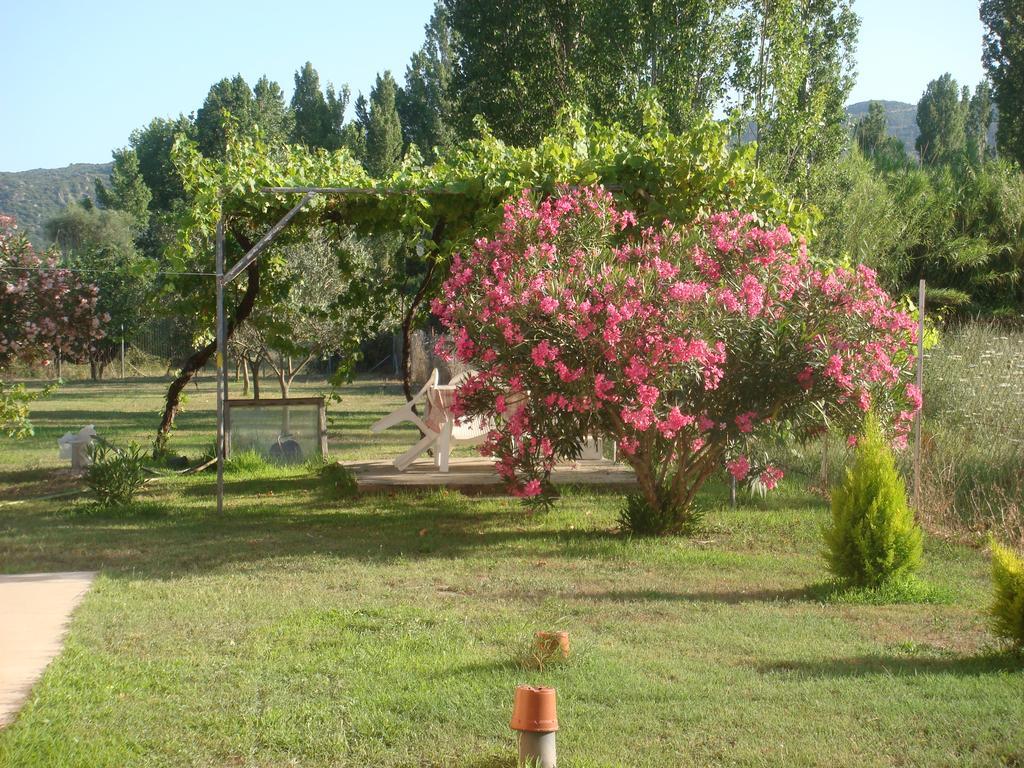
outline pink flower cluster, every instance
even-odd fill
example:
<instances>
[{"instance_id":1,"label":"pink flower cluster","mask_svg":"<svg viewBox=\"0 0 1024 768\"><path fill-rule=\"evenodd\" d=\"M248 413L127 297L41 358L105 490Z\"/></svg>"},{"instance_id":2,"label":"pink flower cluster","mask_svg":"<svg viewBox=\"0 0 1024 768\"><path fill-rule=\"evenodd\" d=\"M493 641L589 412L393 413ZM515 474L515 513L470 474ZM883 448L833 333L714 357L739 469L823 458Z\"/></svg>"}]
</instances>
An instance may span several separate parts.
<instances>
[{"instance_id":1,"label":"pink flower cluster","mask_svg":"<svg viewBox=\"0 0 1024 768\"><path fill-rule=\"evenodd\" d=\"M454 255L450 274L432 308L450 332L450 352L482 374L459 391L459 407L467 414L494 414L512 394L520 396L521 406L491 434L484 451L497 458L499 471L519 496L536 497L556 458L551 444L579 443L589 434L614 438L639 475L669 465L681 480L670 487L686 493L718 467L740 480L754 475L770 489L782 474L772 466L754 466L746 446L772 424L785 424L800 432L821 428L820 413L853 432L868 407L895 425L896 440L904 439L921 397L908 382L915 325L880 288L870 268L819 270L809 261L806 246L784 227L762 228L752 216L733 211L715 214L686 226L638 227L636 215L616 209L611 194L599 187L585 187L536 202L527 191L506 203L503 222L493 237L478 240L468 254Z\"/></svg>"}]
</instances>

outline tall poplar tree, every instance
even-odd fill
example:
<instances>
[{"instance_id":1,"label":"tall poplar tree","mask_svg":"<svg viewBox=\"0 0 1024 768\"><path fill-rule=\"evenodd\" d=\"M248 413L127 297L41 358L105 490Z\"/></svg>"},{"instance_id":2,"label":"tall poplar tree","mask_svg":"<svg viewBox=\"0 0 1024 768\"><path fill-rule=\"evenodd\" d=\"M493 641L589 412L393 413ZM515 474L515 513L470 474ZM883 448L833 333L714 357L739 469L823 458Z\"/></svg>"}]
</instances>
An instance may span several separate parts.
<instances>
[{"instance_id":1,"label":"tall poplar tree","mask_svg":"<svg viewBox=\"0 0 1024 768\"><path fill-rule=\"evenodd\" d=\"M216 158L223 157L226 148L228 131L226 112L242 132L248 132L256 123L256 110L253 92L243 77L239 74L231 78L224 78L211 86L202 106L197 111L195 121L197 141L201 152L207 157Z\"/></svg>"},{"instance_id":2,"label":"tall poplar tree","mask_svg":"<svg viewBox=\"0 0 1024 768\"><path fill-rule=\"evenodd\" d=\"M998 110L997 143L1000 150L1024 166L1024 11L1019 0L982 0L980 4L980 17L985 27L982 62L992 83L994 101Z\"/></svg>"},{"instance_id":3,"label":"tall poplar tree","mask_svg":"<svg viewBox=\"0 0 1024 768\"><path fill-rule=\"evenodd\" d=\"M452 34L448 12L441 0L437 0L431 19L425 27L425 41L420 50L414 53L406 70L404 87L397 93L397 106L406 143L415 144L428 160L434 158L434 147L448 147L455 141L455 112L452 91L452 79L454 71L454 54Z\"/></svg>"},{"instance_id":4,"label":"tall poplar tree","mask_svg":"<svg viewBox=\"0 0 1024 768\"><path fill-rule=\"evenodd\" d=\"M396 168L401 158L403 149L402 129L396 105L397 84L389 71L385 71L383 75L378 75L370 94L369 105L369 112L366 116L365 147L364 165L370 174L379 178L389 176Z\"/></svg>"},{"instance_id":5,"label":"tall poplar tree","mask_svg":"<svg viewBox=\"0 0 1024 768\"><path fill-rule=\"evenodd\" d=\"M313 148L318 147L331 150L336 149L342 145L344 115L349 99L349 91L347 86L343 86L340 93L336 93L332 84L328 84L325 91L321 90L319 75L310 62L306 62L304 66L296 72L294 78L295 86L291 102L291 106L294 117L291 140L295 143Z\"/></svg>"},{"instance_id":6,"label":"tall poplar tree","mask_svg":"<svg viewBox=\"0 0 1024 768\"><path fill-rule=\"evenodd\" d=\"M880 101L870 101L868 105L868 113L856 123L854 130L854 137L861 152L868 157L873 157L877 149L885 140L888 127L884 106Z\"/></svg>"},{"instance_id":7,"label":"tall poplar tree","mask_svg":"<svg viewBox=\"0 0 1024 768\"><path fill-rule=\"evenodd\" d=\"M969 160L975 165L980 165L993 154L989 145L989 133L994 113L992 101L991 88L988 83L983 81L977 85L974 93L970 100L966 117L966 148Z\"/></svg>"},{"instance_id":8,"label":"tall poplar tree","mask_svg":"<svg viewBox=\"0 0 1024 768\"><path fill-rule=\"evenodd\" d=\"M749 124L757 144L757 161L777 179L805 196L809 191L812 168L837 159L848 141L845 104L854 81L854 55L859 21L849 0L743 0L737 35L733 84L736 91L743 133Z\"/></svg>"},{"instance_id":9,"label":"tall poplar tree","mask_svg":"<svg viewBox=\"0 0 1024 768\"><path fill-rule=\"evenodd\" d=\"M253 105L255 121L263 131L266 137L272 141L285 142L290 138L294 117L286 101L281 86L264 75L259 80L253 88L254 101Z\"/></svg>"},{"instance_id":10,"label":"tall poplar tree","mask_svg":"<svg viewBox=\"0 0 1024 768\"><path fill-rule=\"evenodd\" d=\"M113 167L109 186L98 179L95 184L97 201L104 208L123 211L132 217L136 233L146 228L149 220L149 205L153 196L142 176L137 153L133 148L128 147L113 151Z\"/></svg>"},{"instance_id":11,"label":"tall poplar tree","mask_svg":"<svg viewBox=\"0 0 1024 768\"><path fill-rule=\"evenodd\" d=\"M936 165L948 163L964 155L966 148L966 135L965 131L967 107L957 83L950 73L946 73L929 83L917 106L917 122L920 132L914 144L924 165Z\"/></svg>"}]
</instances>

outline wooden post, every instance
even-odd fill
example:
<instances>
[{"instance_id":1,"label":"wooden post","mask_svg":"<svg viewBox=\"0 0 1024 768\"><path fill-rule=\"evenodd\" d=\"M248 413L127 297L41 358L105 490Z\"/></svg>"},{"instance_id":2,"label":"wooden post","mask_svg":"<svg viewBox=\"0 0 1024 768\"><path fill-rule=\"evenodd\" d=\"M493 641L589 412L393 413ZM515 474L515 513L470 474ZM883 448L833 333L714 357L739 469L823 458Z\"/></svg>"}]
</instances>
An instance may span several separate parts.
<instances>
[{"instance_id":1,"label":"wooden post","mask_svg":"<svg viewBox=\"0 0 1024 768\"><path fill-rule=\"evenodd\" d=\"M320 444L321 456L326 459L328 455L328 435L327 426L326 407L324 398L320 398L318 409L318 417L320 436Z\"/></svg>"},{"instance_id":2,"label":"wooden post","mask_svg":"<svg viewBox=\"0 0 1024 768\"><path fill-rule=\"evenodd\" d=\"M917 387L923 398L924 332L926 281L922 277L919 282L918 311L918 339L917 362ZM923 405L922 409L917 413L915 421L914 472L914 509L920 513L921 503L921 468Z\"/></svg>"}]
</instances>

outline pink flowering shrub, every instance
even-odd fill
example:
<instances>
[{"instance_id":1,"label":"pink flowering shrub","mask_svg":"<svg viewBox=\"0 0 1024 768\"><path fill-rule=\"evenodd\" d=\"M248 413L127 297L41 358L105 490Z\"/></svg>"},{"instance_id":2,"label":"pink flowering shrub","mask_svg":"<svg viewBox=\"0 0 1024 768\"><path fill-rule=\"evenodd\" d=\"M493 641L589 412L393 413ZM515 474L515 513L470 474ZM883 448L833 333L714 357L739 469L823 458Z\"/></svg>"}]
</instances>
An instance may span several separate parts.
<instances>
[{"instance_id":1,"label":"pink flowering shrub","mask_svg":"<svg viewBox=\"0 0 1024 768\"><path fill-rule=\"evenodd\" d=\"M98 293L96 286L84 284L76 274L59 266L56 256L37 254L26 238L18 232L13 217L0 215L0 370L15 361L27 364L47 364L58 350L70 359L84 357L92 344L105 336L101 325L107 319L96 312Z\"/></svg>"},{"instance_id":2,"label":"pink flowering shrub","mask_svg":"<svg viewBox=\"0 0 1024 768\"><path fill-rule=\"evenodd\" d=\"M516 495L540 501L547 497L547 477L558 457L576 455L587 434L616 439L639 484L639 500L659 521L660 530L682 530L692 518L694 496L708 477L721 468L740 481L755 478L773 488L783 473L756 460L749 446L770 433L810 435L830 422L854 435L869 408L893 426L896 442L904 442L921 397L909 382L915 323L896 308L868 268L819 270L810 263L805 247L783 226L765 230L750 216L736 212L716 213L683 228L667 222L660 228L639 229L634 214L616 209L610 194L600 188L582 188L536 204L527 193L506 203L503 222L493 238L477 240L469 254L454 257L450 275L432 308L450 331L451 353L481 373L460 388L455 408L465 415L500 413L503 417L483 447Z\"/></svg>"}]
</instances>

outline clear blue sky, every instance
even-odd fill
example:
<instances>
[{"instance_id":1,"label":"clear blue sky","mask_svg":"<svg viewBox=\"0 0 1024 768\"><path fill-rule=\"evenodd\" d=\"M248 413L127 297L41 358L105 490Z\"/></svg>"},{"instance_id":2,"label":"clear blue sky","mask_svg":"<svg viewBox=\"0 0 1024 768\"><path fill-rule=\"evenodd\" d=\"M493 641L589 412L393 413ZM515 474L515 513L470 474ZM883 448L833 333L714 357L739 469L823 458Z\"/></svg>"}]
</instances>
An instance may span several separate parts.
<instances>
[{"instance_id":1,"label":"clear blue sky","mask_svg":"<svg viewBox=\"0 0 1024 768\"><path fill-rule=\"evenodd\" d=\"M310 59L324 80L349 84L354 94L368 90L376 73L390 68L400 81L410 54L419 46L434 0L308 0L282 3L259 0L176 0L172 2L36 0L9 1L0 17L0 69L5 83L0 101L0 170L8 171L110 160L110 149L126 144L129 133L154 117L190 113L200 106L211 83L239 72L252 84L265 72L290 94L295 70ZM876 98L915 102L928 81L946 71L972 86L981 78L980 51L981 28L975 0L858 0L855 6L863 21L857 56L859 76L850 101Z\"/></svg>"}]
</instances>

